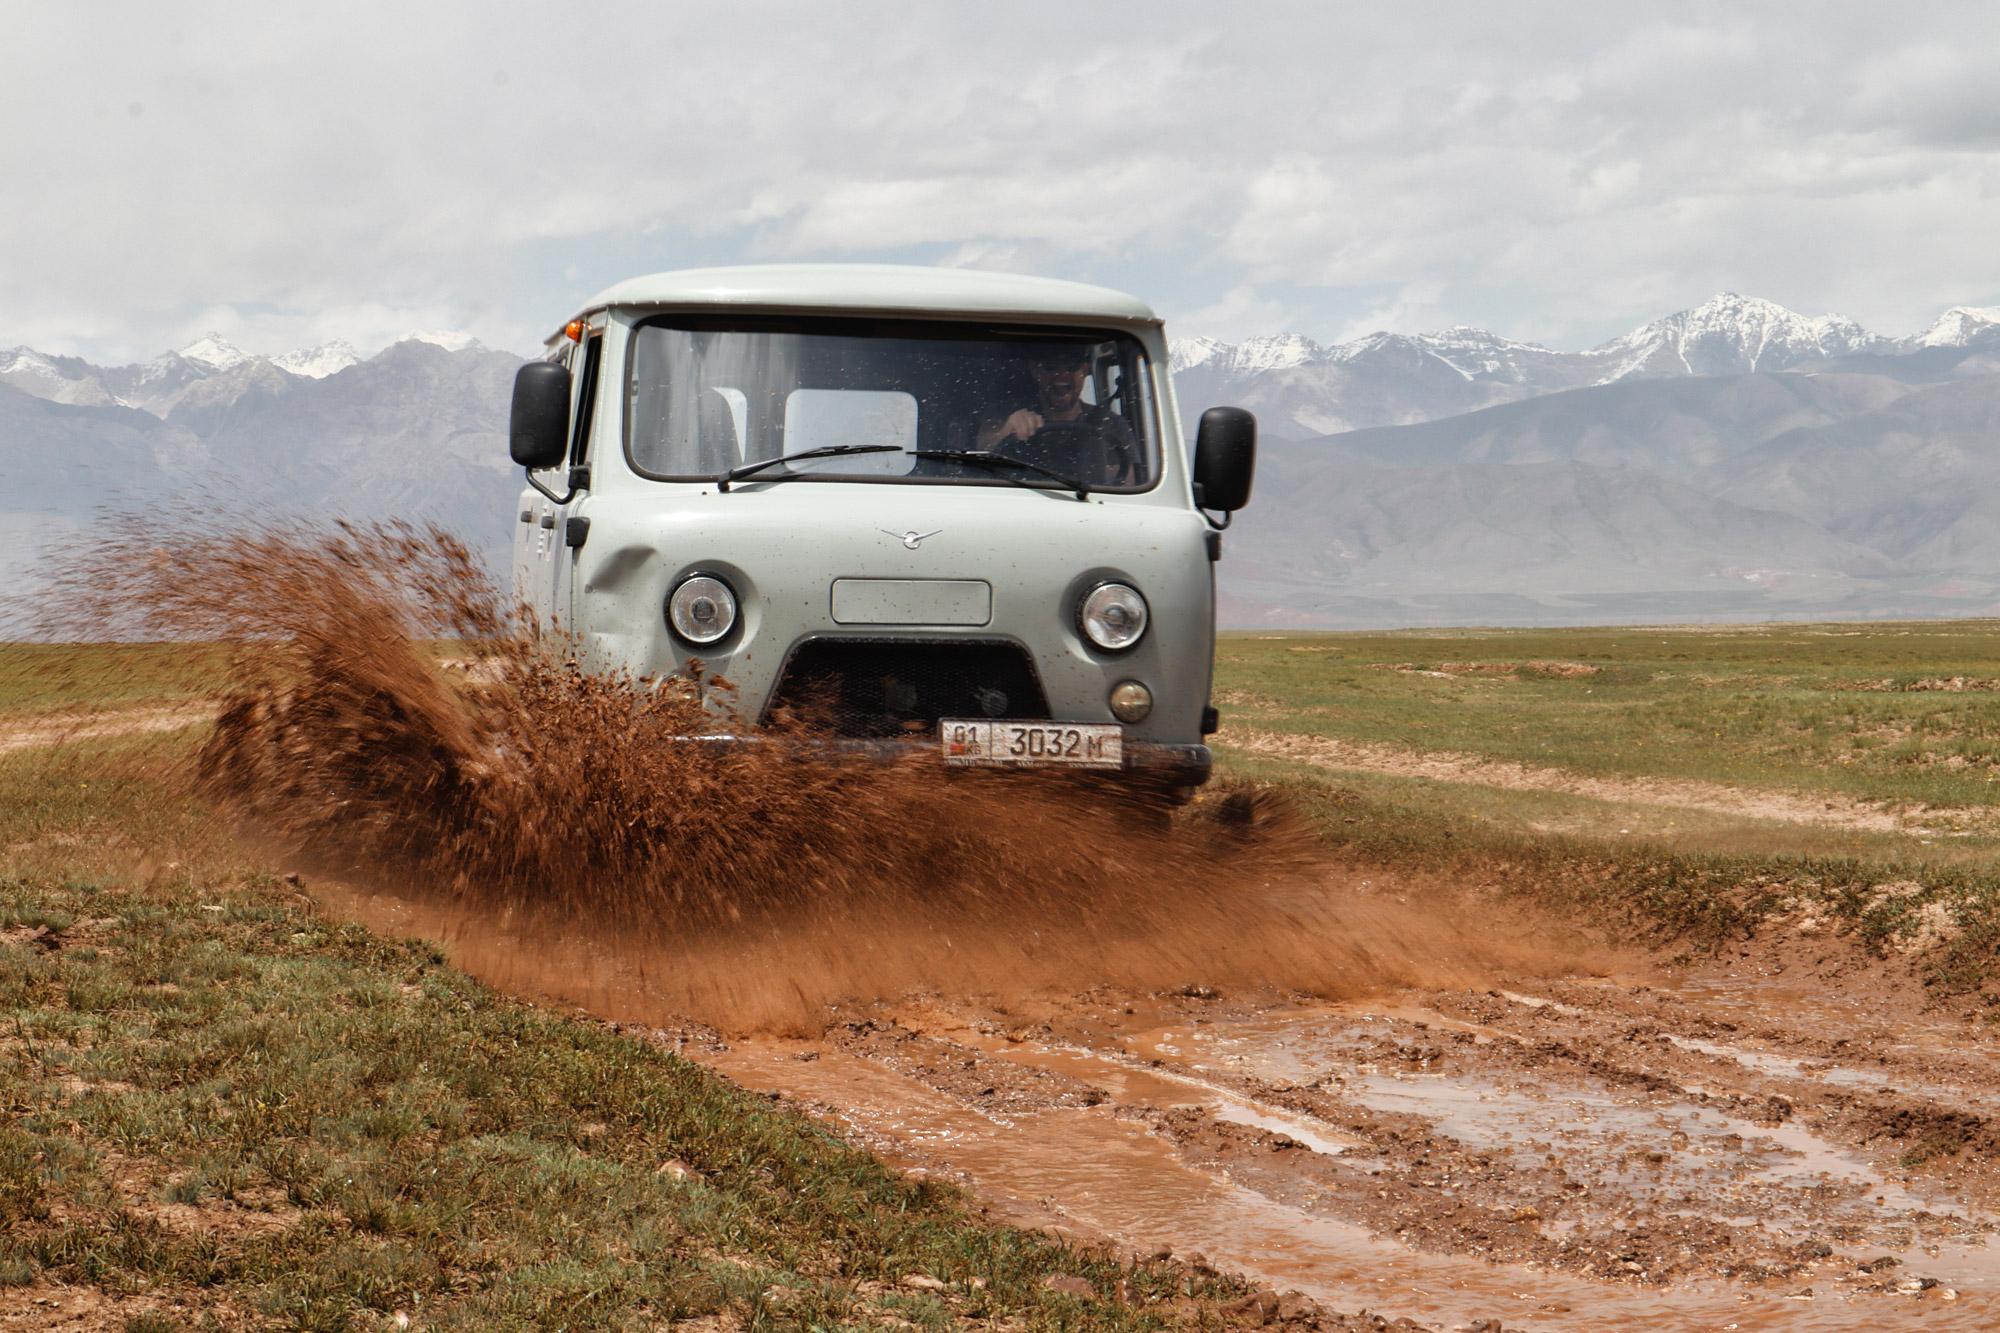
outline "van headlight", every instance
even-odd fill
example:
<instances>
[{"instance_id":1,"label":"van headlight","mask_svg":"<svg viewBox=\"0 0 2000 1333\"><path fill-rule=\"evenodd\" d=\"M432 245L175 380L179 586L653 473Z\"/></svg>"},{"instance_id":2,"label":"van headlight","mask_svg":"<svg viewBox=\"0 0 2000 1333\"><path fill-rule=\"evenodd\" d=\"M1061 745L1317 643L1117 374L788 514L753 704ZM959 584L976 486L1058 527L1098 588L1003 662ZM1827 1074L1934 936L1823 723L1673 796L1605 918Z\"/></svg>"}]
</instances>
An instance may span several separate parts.
<instances>
[{"instance_id":1,"label":"van headlight","mask_svg":"<svg viewBox=\"0 0 2000 1333\"><path fill-rule=\"evenodd\" d=\"M698 645L713 644L727 635L737 622L738 606L734 592L721 579L708 575L693 575L677 586L668 600L668 620L675 633L688 642Z\"/></svg>"},{"instance_id":2,"label":"van headlight","mask_svg":"<svg viewBox=\"0 0 2000 1333\"><path fill-rule=\"evenodd\" d=\"M1144 598L1135 588L1119 583L1108 583L1097 586L1085 595L1077 607L1080 630L1092 644L1107 651L1121 651L1131 647L1144 635L1148 622L1148 609Z\"/></svg>"}]
</instances>

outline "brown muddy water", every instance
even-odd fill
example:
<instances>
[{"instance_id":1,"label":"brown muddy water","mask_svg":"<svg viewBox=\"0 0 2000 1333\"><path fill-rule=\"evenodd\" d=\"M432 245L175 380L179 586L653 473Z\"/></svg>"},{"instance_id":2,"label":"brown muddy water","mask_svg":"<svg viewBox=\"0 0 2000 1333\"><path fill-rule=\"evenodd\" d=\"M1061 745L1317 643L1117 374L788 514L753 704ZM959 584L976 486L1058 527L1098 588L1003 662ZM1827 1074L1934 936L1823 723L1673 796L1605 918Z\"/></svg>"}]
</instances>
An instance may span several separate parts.
<instances>
[{"instance_id":1,"label":"brown muddy water","mask_svg":"<svg viewBox=\"0 0 2000 1333\"><path fill-rule=\"evenodd\" d=\"M1947 1054L1931 1045L1936 1019L1874 1010L1864 1029L1821 989L1793 1022L1762 975L1496 976L1473 988L1385 988L1370 998L1335 1001L1266 992L1149 993L1107 988L838 1004L784 1036L674 1019L648 983L601 942L496 933L406 898L315 884L332 909L386 930L445 938L455 963L515 992L605 1017L802 1111L903 1168L963 1183L1001 1219L1142 1256L1165 1250L1350 1313L1363 1309L1445 1330L1497 1319L1504 1328L1692 1330L1992 1329L2000 1326L2000 1185L1976 1151L1905 1168L1914 1125L1980 1122L1998 1094L1994 1042L1961 1032Z\"/></svg>"},{"instance_id":2,"label":"brown muddy water","mask_svg":"<svg viewBox=\"0 0 2000 1333\"><path fill-rule=\"evenodd\" d=\"M1894 992L1807 983L1773 965L1656 976L1548 922L1509 919L1476 895L1343 873L1280 803L1231 793L1170 820L1134 797L1068 782L939 770L925 757L858 767L816 749L809 717L781 722L760 746L687 744L728 690L595 680L567 668L556 643L514 631L463 549L440 533L380 529L165 541L143 531L84 570L97 623L244 644L193 782L305 877L329 911L446 943L454 963L498 987L584 1009L792 1104L906 1168L959 1179L1004 1218L1146 1255L1162 1251L1355 1310L1447 1328L1800 1330L2000 1327L1995 1042L1965 1026L1898 1008ZM444 670L423 640L467 643L478 669Z\"/></svg>"},{"instance_id":3,"label":"brown muddy water","mask_svg":"<svg viewBox=\"0 0 2000 1333\"><path fill-rule=\"evenodd\" d=\"M2000 1258L1992 1216L1932 1181L1910 1181L1829 1116L1800 1111L1807 1083L1844 1072L1882 1086L1884 1073L1832 1065L1781 1080L1727 1055L1633 1059L1626 1015L1569 1003L1551 1026L1539 1008L1474 992L1428 993L1337 1005L1093 998L1049 1004L1026 1030L982 1006L927 1004L828 1029L819 1041L723 1040L695 1053L748 1086L781 1092L910 1165L959 1177L1021 1219L1106 1237L1141 1252L1163 1245L1350 1311L1361 1307L1448 1327L1480 1317L1536 1328L1841 1329L1912 1326L1991 1329L2000 1317ZM993 1090L1015 1069L1056 1075L1036 1107L995 1109Z\"/></svg>"}]
</instances>

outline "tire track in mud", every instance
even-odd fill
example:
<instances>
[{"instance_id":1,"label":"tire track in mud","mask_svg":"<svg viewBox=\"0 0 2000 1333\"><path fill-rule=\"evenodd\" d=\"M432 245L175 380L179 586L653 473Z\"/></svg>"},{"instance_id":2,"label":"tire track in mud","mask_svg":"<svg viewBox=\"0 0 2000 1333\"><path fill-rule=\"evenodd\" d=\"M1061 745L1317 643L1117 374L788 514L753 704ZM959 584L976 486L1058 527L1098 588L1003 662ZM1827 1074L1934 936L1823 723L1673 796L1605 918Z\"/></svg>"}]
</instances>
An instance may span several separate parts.
<instances>
[{"instance_id":1,"label":"tire track in mud","mask_svg":"<svg viewBox=\"0 0 2000 1333\"><path fill-rule=\"evenodd\" d=\"M840 1022L810 1041L719 1041L689 1052L750 1085L788 1095L896 1161L961 1177L1011 1219L1146 1253L1164 1245L1184 1260L1237 1269L1344 1310L1364 1306L1442 1329L1497 1317L1506 1327L1696 1329L1993 1328L2000 1320L2000 1192L1993 1118L2000 1073L1991 1051L1924 1018L1853 1020L1854 1009L1793 1010L1764 982L1714 974L1691 983L1522 982L1523 990L1442 990L1344 1004L1098 993L1012 1008L934 1000Z\"/></svg>"},{"instance_id":2,"label":"tire track in mud","mask_svg":"<svg viewBox=\"0 0 2000 1333\"><path fill-rule=\"evenodd\" d=\"M1842 795L1741 788L1690 779L1600 776L1452 752L1423 752L1335 738L1226 727L1212 741L1250 756L1281 759L1339 771L1365 772L1514 790L1554 792L1610 802L1702 811L1730 816L1874 832L1915 832L1935 820L1985 821L1992 812L1982 808L1889 807L1886 803L1865 801Z\"/></svg>"},{"instance_id":3,"label":"tire track in mud","mask_svg":"<svg viewBox=\"0 0 2000 1333\"><path fill-rule=\"evenodd\" d=\"M675 1019L653 977L604 969L592 948L569 959L533 933L497 941L486 923L466 921L450 947L453 962L517 994L581 1006L825 1120L837 1134L902 1166L965 1182L999 1219L1181 1264L1214 1266L1304 1294L1288 1304L1294 1326L1349 1330L1363 1308L1438 1330L1496 1318L1508 1329L1984 1329L2000 1326L2000 1180L1990 1148L2000 1075L1994 1046L1861 969L1805 977L1777 949L1686 977L1574 976L1390 991L1339 1003L1271 993L1088 991L836 1006L781 1039ZM421 904L388 904L378 895L358 913L387 929L452 936Z\"/></svg>"}]
</instances>

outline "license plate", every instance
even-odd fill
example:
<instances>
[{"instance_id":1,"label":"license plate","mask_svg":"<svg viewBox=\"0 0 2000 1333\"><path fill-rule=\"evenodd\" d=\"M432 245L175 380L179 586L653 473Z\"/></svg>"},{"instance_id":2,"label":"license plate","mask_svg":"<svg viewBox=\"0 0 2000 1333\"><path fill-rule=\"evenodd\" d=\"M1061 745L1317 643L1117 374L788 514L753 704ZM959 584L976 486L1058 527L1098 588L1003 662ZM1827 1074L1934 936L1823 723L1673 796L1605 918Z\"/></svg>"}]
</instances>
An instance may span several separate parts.
<instances>
[{"instance_id":1,"label":"license plate","mask_svg":"<svg viewBox=\"0 0 2000 1333\"><path fill-rule=\"evenodd\" d=\"M1065 724L976 720L945 720L940 722L940 743L945 764L959 766L1067 766L1116 769L1122 767L1122 728L1115 724Z\"/></svg>"}]
</instances>

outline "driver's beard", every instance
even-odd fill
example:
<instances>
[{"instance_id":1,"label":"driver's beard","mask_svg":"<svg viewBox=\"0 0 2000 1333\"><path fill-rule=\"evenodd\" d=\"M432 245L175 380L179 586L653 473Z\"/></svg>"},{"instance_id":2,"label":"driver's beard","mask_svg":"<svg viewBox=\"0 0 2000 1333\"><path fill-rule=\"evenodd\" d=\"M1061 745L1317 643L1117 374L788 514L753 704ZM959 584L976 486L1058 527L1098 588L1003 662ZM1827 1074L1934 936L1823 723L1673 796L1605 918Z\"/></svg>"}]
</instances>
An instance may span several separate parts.
<instances>
[{"instance_id":1,"label":"driver's beard","mask_svg":"<svg viewBox=\"0 0 2000 1333\"><path fill-rule=\"evenodd\" d=\"M1080 392L1066 394L1059 389L1041 394L1039 403L1040 413L1045 419L1061 421L1073 420L1081 414L1082 401Z\"/></svg>"}]
</instances>

